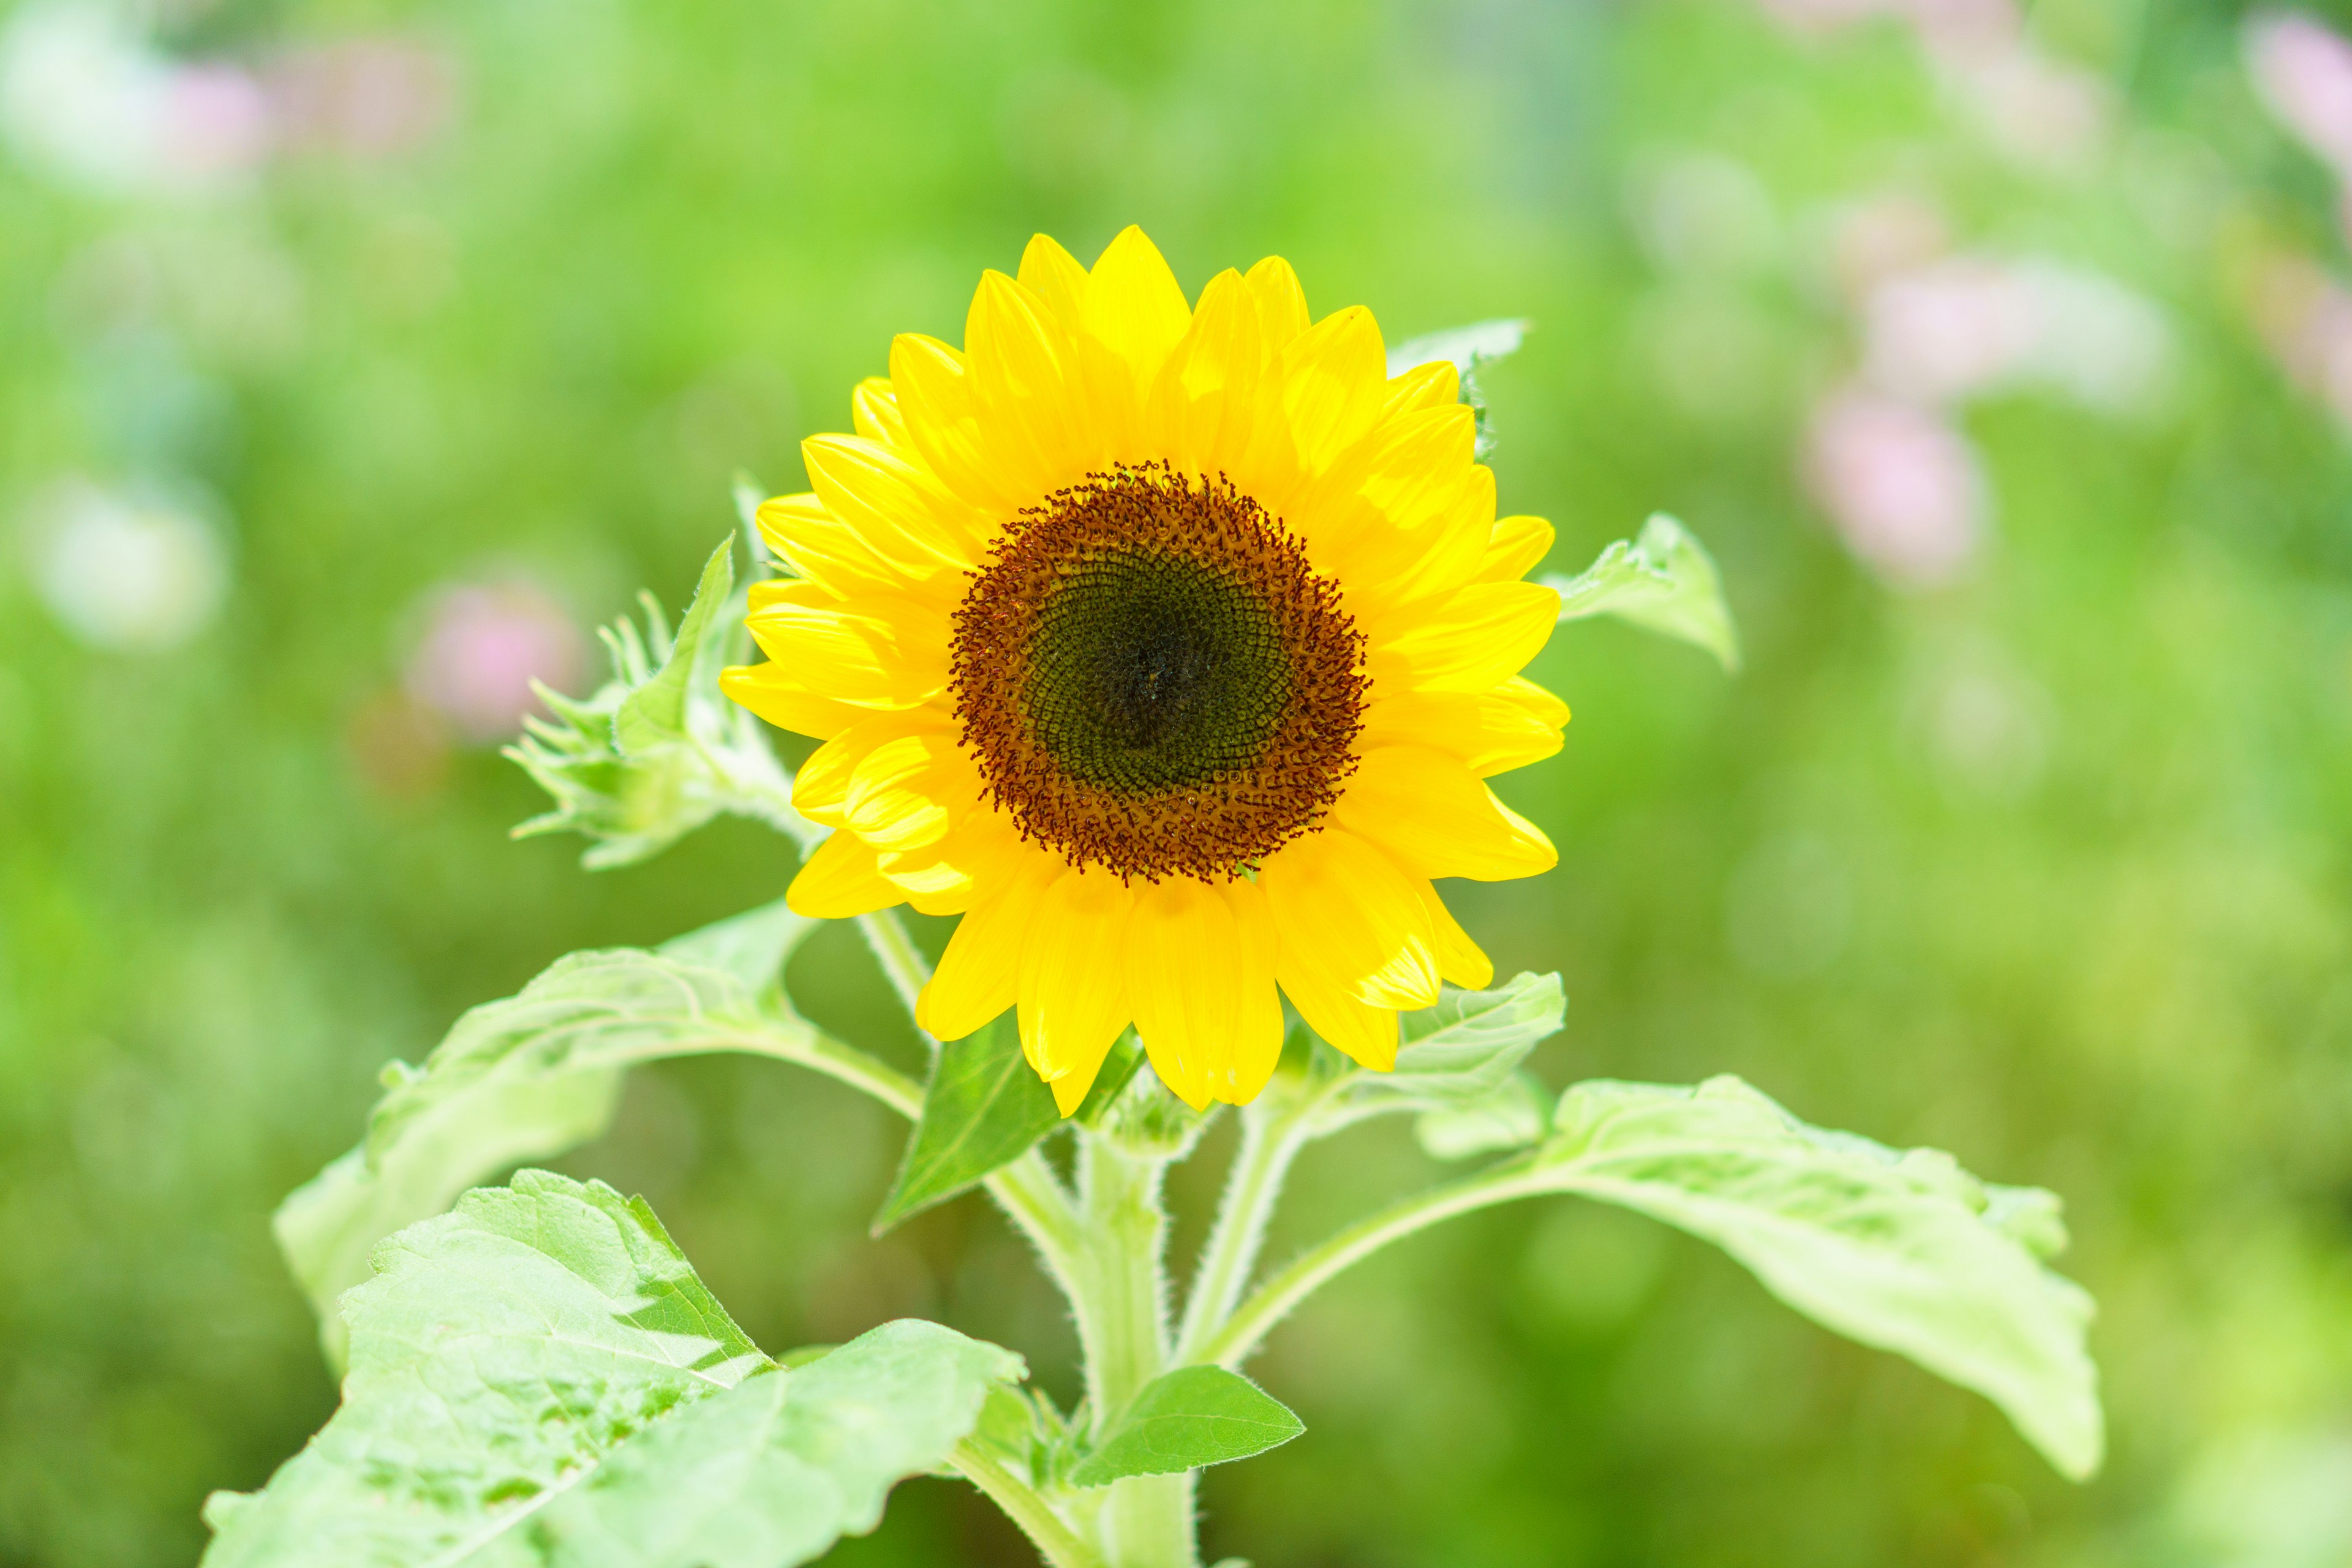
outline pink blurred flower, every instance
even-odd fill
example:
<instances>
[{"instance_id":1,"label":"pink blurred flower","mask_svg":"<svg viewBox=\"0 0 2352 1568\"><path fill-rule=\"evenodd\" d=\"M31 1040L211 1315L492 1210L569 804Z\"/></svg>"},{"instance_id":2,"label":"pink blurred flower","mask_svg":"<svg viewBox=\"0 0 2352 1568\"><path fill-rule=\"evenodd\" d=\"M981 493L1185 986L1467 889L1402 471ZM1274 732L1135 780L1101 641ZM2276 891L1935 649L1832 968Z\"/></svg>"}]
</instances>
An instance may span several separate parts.
<instances>
[{"instance_id":1,"label":"pink blurred flower","mask_svg":"<svg viewBox=\"0 0 2352 1568\"><path fill-rule=\"evenodd\" d=\"M275 61L269 72L270 92L289 144L360 157L383 157L413 150L439 132L451 119L455 100L455 70L444 53L416 41L379 36L288 51Z\"/></svg>"},{"instance_id":2,"label":"pink blurred flower","mask_svg":"<svg viewBox=\"0 0 2352 1568\"><path fill-rule=\"evenodd\" d=\"M2251 276L2247 302L2254 325L2291 379L2329 404L2339 418L2352 425L2352 295L2308 257L2282 254L2257 262Z\"/></svg>"},{"instance_id":3,"label":"pink blurred flower","mask_svg":"<svg viewBox=\"0 0 2352 1568\"><path fill-rule=\"evenodd\" d=\"M270 104L259 82L247 71L226 65L201 64L173 69L167 78L162 103L161 157L175 171L197 178L215 177L256 168L266 159L273 144Z\"/></svg>"},{"instance_id":4,"label":"pink blurred flower","mask_svg":"<svg viewBox=\"0 0 2352 1568\"><path fill-rule=\"evenodd\" d=\"M575 685L583 665L583 645L574 623L547 594L528 583L454 585L436 591L426 602L425 631L406 667L404 683L409 694L471 742L485 743L511 737L524 715L539 706L530 684L535 679L561 689Z\"/></svg>"},{"instance_id":5,"label":"pink blurred flower","mask_svg":"<svg viewBox=\"0 0 2352 1568\"><path fill-rule=\"evenodd\" d=\"M1850 550L1884 579L1898 586L1926 589L1950 581L1968 564L1979 544L1986 520L1986 487L1978 457L1968 441L1942 415L1907 403L1851 389L1831 395L1816 409L1805 441L1804 472L1809 488Z\"/></svg>"},{"instance_id":6,"label":"pink blurred flower","mask_svg":"<svg viewBox=\"0 0 2352 1568\"><path fill-rule=\"evenodd\" d=\"M2245 25L2242 37L2246 66L2257 93L2269 111L2343 176L2352 175L2352 44L2308 15L2271 13L2253 16Z\"/></svg>"},{"instance_id":7,"label":"pink blurred flower","mask_svg":"<svg viewBox=\"0 0 2352 1568\"><path fill-rule=\"evenodd\" d=\"M1863 305L1864 375L1880 390L1916 401L1951 402L2022 382L2050 385L2092 406L2114 412L2128 411L2162 393L2171 357L2171 331L2158 307L2105 274L2035 257L2014 261L1962 256L1886 279L1870 292Z\"/></svg>"}]
</instances>

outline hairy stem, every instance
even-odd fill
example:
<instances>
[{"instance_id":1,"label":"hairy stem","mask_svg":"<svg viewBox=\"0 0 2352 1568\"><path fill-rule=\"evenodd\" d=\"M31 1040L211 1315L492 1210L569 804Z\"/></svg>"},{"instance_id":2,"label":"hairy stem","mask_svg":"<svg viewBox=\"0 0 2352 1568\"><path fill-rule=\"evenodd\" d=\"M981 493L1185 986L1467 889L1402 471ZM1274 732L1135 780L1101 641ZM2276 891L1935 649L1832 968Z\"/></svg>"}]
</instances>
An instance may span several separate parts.
<instances>
[{"instance_id":1,"label":"hairy stem","mask_svg":"<svg viewBox=\"0 0 2352 1568\"><path fill-rule=\"evenodd\" d=\"M1242 1111L1243 1131L1212 1231L1204 1247L1188 1293L1173 1358L1180 1364L1197 1360L1199 1348L1230 1316L1254 1268L1290 1163L1308 1139L1312 1100L1288 1100L1276 1085Z\"/></svg>"},{"instance_id":2,"label":"hairy stem","mask_svg":"<svg viewBox=\"0 0 2352 1568\"><path fill-rule=\"evenodd\" d=\"M1095 1550L1075 1533L1035 1489L968 1439L956 1447L950 1460L952 1467L992 1500L1031 1540L1051 1568L1100 1568L1102 1559Z\"/></svg>"},{"instance_id":3,"label":"hairy stem","mask_svg":"<svg viewBox=\"0 0 2352 1568\"><path fill-rule=\"evenodd\" d=\"M1340 1231L1278 1271L1243 1303L1191 1360L1234 1367L1251 1354L1272 1327L1322 1284L1379 1248L1454 1215L1551 1190L1537 1177L1531 1156L1522 1156L1470 1177L1425 1191Z\"/></svg>"},{"instance_id":4,"label":"hairy stem","mask_svg":"<svg viewBox=\"0 0 2352 1568\"><path fill-rule=\"evenodd\" d=\"M895 907L856 917L860 928L883 971L896 991L911 1021L916 1016L920 994L930 979L931 967L913 940ZM921 1033L925 1044L936 1057L938 1043L927 1033Z\"/></svg>"},{"instance_id":5,"label":"hairy stem","mask_svg":"<svg viewBox=\"0 0 2352 1568\"><path fill-rule=\"evenodd\" d=\"M1123 1150L1114 1137L1089 1133L1083 1138L1078 1157L1087 1283L1074 1298L1085 1357L1087 1391L1099 1431L1114 1424L1139 1390L1167 1369L1166 1215L1160 1196L1166 1159ZM1097 1520L1109 1562L1118 1568L1197 1568L1191 1475L1129 1477L1113 1483Z\"/></svg>"}]
</instances>

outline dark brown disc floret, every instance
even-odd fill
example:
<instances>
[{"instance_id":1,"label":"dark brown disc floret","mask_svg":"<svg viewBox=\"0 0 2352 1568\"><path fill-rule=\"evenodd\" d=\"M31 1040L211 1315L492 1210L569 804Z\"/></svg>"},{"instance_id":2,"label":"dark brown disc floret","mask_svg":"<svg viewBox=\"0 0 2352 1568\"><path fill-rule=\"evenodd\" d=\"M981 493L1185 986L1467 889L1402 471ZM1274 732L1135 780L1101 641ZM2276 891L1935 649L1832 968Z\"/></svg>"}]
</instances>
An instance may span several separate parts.
<instances>
[{"instance_id":1,"label":"dark brown disc floret","mask_svg":"<svg viewBox=\"0 0 2352 1568\"><path fill-rule=\"evenodd\" d=\"M1130 879L1180 874L1222 881L1312 826L1337 800L1340 783L1352 769L1366 687L1363 637L1339 607L1337 584L1313 574L1295 537L1223 478L1194 480L1161 464L1100 472L1024 511L1001 536L955 614L950 668L956 714L994 804L1011 814L1023 837Z\"/></svg>"}]
</instances>

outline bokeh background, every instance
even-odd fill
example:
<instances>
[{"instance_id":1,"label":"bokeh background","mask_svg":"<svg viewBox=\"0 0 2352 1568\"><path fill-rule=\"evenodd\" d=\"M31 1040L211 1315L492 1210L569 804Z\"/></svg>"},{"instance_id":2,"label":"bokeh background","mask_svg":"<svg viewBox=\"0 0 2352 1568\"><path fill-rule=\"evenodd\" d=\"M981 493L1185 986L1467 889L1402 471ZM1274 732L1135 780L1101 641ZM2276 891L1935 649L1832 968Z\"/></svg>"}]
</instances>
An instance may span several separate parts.
<instances>
[{"instance_id":1,"label":"bokeh background","mask_svg":"<svg viewBox=\"0 0 2352 1568\"><path fill-rule=\"evenodd\" d=\"M592 630L646 584L675 606L732 518L731 471L798 489L798 437L845 426L847 392L904 329L957 338L972 285L1043 228L1084 256L1140 221L1191 287L1271 251L1294 259L1318 310L1369 302L1395 339L1490 316L1533 317L1526 349L1489 372L1504 506L1556 519L1562 571L1667 508L1715 547L1749 647L1744 673L1612 623L1564 627L1534 671L1576 707L1565 754L1502 783L1563 848L1540 881L1454 890L1502 967L1563 970L1573 1005L1543 1072L1682 1081L1735 1069L1816 1122L1947 1149L1990 1179L2051 1185L2067 1198L2115 1428L2106 1473L2079 1489L2055 1479L1982 1402L1804 1324L1700 1245L1565 1204L1482 1215L1367 1265L1280 1331L1255 1370L1306 1417L1307 1438L1206 1481L1210 1547L1275 1565L2342 1565L2352 1552L2352 47L2327 13L2252 13L2218 0L810 0L28 1L0 12L0 1563L139 1568L192 1561L206 1490L258 1484L331 1411L335 1393L266 1226L277 1199L355 1139L378 1069L572 948L652 941L775 896L793 856L761 827L721 822L644 867L583 874L574 841L505 838L540 803L503 759L535 674L577 692L602 677ZM717 1059L641 1073L613 1134L567 1164L646 1193L744 1324L773 1349L919 1311L1019 1345L1066 1392L1070 1334L996 1218L972 1200L866 1241L899 1133L848 1094L766 1064ZM916 1481L848 1563L1013 1563L1020 1542L955 1483ZM1276 1252L1431 1172L1401 1127L1312 1155ZM814 1016L895 1052L913 1047L851 929L796 958L792 983Z\"/></svg>"}]
</instances>

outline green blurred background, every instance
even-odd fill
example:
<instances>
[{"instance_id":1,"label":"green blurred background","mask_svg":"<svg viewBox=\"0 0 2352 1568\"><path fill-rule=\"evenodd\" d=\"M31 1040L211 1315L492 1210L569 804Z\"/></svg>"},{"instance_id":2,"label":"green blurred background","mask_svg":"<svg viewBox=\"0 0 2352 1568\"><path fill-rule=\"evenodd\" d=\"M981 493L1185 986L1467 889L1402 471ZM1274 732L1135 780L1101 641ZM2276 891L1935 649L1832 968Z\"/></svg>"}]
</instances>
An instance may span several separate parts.
<instances>
[{"instance_id":1,"label":"green blurred background","mask_svg":"<svg viewBox=\"0 0 2352 1568\"><path fill-rule=\"evenodd\" d=\"M652 941L775 896L793 867L782 839L730 821L635 869L583 874L575 840L505 840L538 799L504 760L530 672L583 691L602 674L586 633L647 584L675 606L732 518L730 472L797 488L799 437L847 425L847 393L903 329L957 338L971 287L1042 228L1084 257L1139 221L1189 287L1273 251L1296 262L1317 310L1369 302L1392 338L1500 315L1534 318L1526 349L1489 372L1504 506L1557 521L1559 571L1670 509L1716 548L1749 644L1744 674L1614 624L1564 627L1533 671L1576 708L1565 753L1502 784L1563 851L1547 879L1452 892L1501 967L1563 970L1570 1024L1538 1058L1549 1079L1741 1073L1812 1121L1947 1149L1990 1179L2051 1185L2067 1199L2115 1428L2110 1466L2087 1487L2057 1480L1983 1402L1804 1324L1716 1254L1630 1218L1560 1205L1488 1214L1377 1259L1279 1331L1255 1371L1307 1419L1306 1439L1207 1479L1208 1547L1286 1564L2342 1565L2352 1552L2352 302L2338 182L2352 166L2352 53L2324 19L2166 0L1201 0L1197 3L163 0L145 8L45 0L0 12L0 1563L132 1568L192 1561L207 1489L256 1485L330 1413L335 1392L266 1226L277 1199L354 1141L379 1068L572 948ZM1071 1335L997 1218L971 1199L866 1242L898 1132L847 1093L766 1064L713 1059L641 1073L614 1133L566 1164L646 1194L747 1328L774 1349L919 1312L1016 1344L1066 1393ZM845 1562L1019 1563L1021 1544L959 1485L917 1481ZM1276 1252L1432 1172L1400 1127L1311 1155ZM853 1037L913 1048L853 930L838 928L793 962L805 1007ZM1205 1199L1229 1124L1185 1186Z\"/></svg>"}]
</instances>

